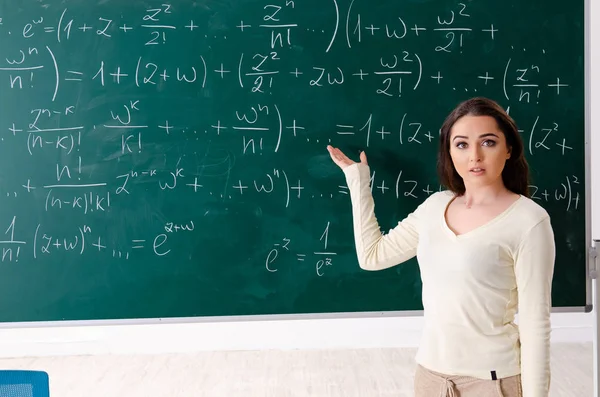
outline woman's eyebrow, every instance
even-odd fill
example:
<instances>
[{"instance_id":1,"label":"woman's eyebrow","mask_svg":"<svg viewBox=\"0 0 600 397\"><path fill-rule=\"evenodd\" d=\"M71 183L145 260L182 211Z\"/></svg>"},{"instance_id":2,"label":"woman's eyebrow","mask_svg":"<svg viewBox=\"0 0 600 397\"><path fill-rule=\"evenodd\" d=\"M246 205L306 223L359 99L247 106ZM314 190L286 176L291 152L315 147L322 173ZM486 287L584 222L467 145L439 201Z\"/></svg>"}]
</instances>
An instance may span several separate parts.
<instances>
[{"instance_id":1,"label":"woman's eyebrow","mask_svg":"<svg viewBox=\"0 0 600 397\"><path fill-rule=\"evenodd\" d=\"M493 133L487 133L480 135L479 138L482 138L490 136L499 137L495 134ZM456 138L468 139L468 137L466 136L458 135L454 137L453 140L458 139Z\"/></svg>"}]
</instances>

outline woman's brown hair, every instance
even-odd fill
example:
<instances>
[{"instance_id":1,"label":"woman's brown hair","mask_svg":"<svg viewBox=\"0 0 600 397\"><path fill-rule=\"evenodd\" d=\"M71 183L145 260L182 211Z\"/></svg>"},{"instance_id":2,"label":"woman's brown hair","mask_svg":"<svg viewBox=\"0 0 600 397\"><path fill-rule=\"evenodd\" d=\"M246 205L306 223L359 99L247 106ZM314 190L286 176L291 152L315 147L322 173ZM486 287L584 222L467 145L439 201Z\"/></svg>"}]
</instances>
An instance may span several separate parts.
<instances>
[{"instance_id":1,"label":"woman's brown hair","mask_svg":"<svg viewBox=\"0 0 600 397\"><path fill-rule=\"evenodd\" d=\"M462 102L448 115L440 130L440 141L437 164L437 171L442 185L456 194L462 196L465 192L465 186L462 179L454 167L450 154L450 139L452 126L462 117L466 115L479 116L489 116L493 117L506 138L506 142L511 154L504 167L502 177L505 187L512 192L529 197L529 167L524 155L523 142L515 122L495 101L482 97L476 97Z\"/></svg>"}]
</instances>

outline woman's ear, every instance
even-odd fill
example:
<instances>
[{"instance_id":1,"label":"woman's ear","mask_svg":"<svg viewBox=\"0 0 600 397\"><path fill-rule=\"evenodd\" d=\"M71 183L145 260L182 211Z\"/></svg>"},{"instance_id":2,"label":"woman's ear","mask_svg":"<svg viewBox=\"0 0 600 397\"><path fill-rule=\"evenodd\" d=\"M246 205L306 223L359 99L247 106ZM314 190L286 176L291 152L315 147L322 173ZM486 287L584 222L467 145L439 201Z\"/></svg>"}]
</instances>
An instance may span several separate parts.
<instances>
[{"instance_id":1,"label":"woman's ear","mask_svg":"<svg viewBox=\"0 0 600 397\"><path fill-rule=\"evenodd\" d=\"M506 160L510 159L512 152L512 148L509 147L508 150L506 159L508 159Z\"/></svg>"}]
</instances>

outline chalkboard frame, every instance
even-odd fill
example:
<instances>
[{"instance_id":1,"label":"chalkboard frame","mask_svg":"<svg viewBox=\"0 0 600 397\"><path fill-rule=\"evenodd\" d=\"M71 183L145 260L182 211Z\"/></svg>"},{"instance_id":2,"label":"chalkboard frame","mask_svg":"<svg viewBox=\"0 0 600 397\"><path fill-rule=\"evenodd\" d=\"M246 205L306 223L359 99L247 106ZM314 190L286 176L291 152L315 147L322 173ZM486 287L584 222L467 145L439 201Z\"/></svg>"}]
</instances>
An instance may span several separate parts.
<instances>
[{"instance_id":1,"label":"chalkboard frame","mask_svg":"<svg viewBox=\"0 0 600 397\"><path fill-rule=\"evenodd\" d=\"M222 316L179 317L157 318L118 319L48 321L12 322L0 322L0 329L90 326L117 325L179 324L192 323L265 321L286 320L327 319L360 318L398 317L414 317L423 315L423 310L409 310L405 311L380 311L358 312L273 314ZM593 277L589 274L593 264L590 252L592 245L592 193L591 182L592 178L591 159L592 152L590 143L591 137L591 43L590 23L591 13L591 0L584 0L584 39L585 101L585 151L585 231L586 253L585 257L586 275L585 285L586 289L586 306L562 307L552 307L552 313L591 313L594 307L592 292ZM594 210L600 211L600 206Z\"/></svg>"}]
</instances>

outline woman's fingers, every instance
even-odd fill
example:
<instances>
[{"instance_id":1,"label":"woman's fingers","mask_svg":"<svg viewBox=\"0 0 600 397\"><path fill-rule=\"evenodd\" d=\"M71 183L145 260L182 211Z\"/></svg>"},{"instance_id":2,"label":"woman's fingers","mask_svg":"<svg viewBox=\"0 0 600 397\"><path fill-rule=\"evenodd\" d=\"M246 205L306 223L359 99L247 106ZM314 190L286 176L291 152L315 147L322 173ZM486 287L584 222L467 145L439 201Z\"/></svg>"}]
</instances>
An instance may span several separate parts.
<instances>
[{"instance_id":1,"label":"woman's fingers","mask_svg":"<svg viewBox=\"0 0 600 397\"><path fill-rule=\"evenodd\" d=\"M327 148L330 154L330 156L335 163L339 165L338 163L340 160L340 156L337 149L329 145L328 144Z\"/></svg>"},{"instance_id":2,"label":"woman's fingers","mask_svg":"<svg viewBox=\"0 0 600 397\"><path fill-rule=\"evenodd\" d=\"M331 146L328 146L328 150L329 150L333 158L339 161L350 161L346 155L339 149L335 148Z\"/></svg>"},{"instance_id":3,"label":"woman's fingers","mask_svg":"<svg viewBox=\"0 0 600 397\"><path fill-rule=\"evenodd\" d=\"M352 164L355 164L353 163L355 162L350 159L340 150L331 146L332 145L328 145L327 148L333 161L341 168L343 168Z\"/></svg>"},{"instance_id":4,"label":"woman's fingers","mask_svg":"<svg viewBox=\"0 0 600 397\"><path fill-rule=\"evenodd\" d=\"M363 150L360 154L360 159L361 163L365 164L366 165L367 163L367 159L366 154Z\"/></svg>"},{"instance_id":5,"label":"woman's fingers","mask_svg":"<svg viewBox=\"0 0 600 397\"><path fill-rule=\"evenodd\" d=\"M356 163L347 157L341 150L330 145L327 145L327 150L328 150L333 161L339 166L343 168L344 167ZM366 154L363 150L360 154L360 163L367 165L367 159Z\"/></svg>"},{"instance_id":6,"label":"woman's fingers","mask_svg":"<svg viewBox=\"0 0 600 397\"><path fill-rule=\"evenodd\" d=\"M341 162L347 162L351 160L341 151L342 150L337 149L336 148L334 154L337 160Z\"/></svg>"}]
</instances>

